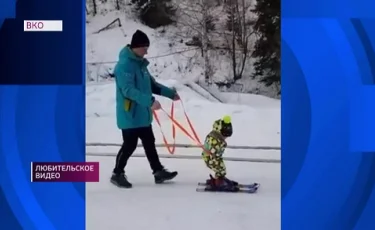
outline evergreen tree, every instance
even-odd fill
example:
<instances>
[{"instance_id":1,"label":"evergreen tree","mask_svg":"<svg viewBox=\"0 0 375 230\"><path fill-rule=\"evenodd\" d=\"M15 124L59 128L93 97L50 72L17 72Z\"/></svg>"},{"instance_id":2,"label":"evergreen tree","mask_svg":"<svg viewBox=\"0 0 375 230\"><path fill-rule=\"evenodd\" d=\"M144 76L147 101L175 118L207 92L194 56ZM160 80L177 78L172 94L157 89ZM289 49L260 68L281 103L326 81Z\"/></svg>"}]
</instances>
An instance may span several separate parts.
<instances>
[{"instance_id":1,"label":"evergreen tree","mask_svg":"<svg viewBox=\"0 0 375 230\"><path fill-rule=\"evenodd\" d=\"M255 49L251 56L257 59L254 65L255 70L253 77L259 76L264 83L269 86L275 83L279 85L281 80L280 65L280 45L281 41L280 30L280 0L257 0L255 7L256 8L251 11L256 14L258 17L254 26L254 29L260 37L255 44Z\"/></svg>"}]
</instances>

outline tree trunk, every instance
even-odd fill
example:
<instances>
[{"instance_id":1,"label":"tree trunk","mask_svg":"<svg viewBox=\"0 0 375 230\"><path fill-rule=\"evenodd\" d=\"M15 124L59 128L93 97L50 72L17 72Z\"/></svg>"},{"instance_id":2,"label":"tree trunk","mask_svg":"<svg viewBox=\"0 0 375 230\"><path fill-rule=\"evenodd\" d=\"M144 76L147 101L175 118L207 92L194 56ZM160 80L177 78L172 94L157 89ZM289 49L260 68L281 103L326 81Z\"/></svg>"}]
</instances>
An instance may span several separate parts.
<instances>
[{"instance_id":1,"label":"tree trunk","mask_svg":"<svg viewBox=\"0 0 375 230\"><path fill-rule=\"evenodd\" d=\"M97 13L97 7L96 0L92 0L93 4L93 15L95 16Z\"/></svg>"},{"instance_id":2,"label":"tree trunk","mask_svg":"<svg viewBox=\"0 0 375 230\"><path fill-rule=\"evenodd\" d=\"M234 18L235 12L235 4L234 0L232 0L231 3L232 3L231 8L231 14L233 15L232 26L232 56L233 74L233 79L236 79L236 70L237 66L236 59L236 39L235 22L235 16Z\"/></svg>"},{"instance_id":3,"label":"tree trunk","mask_svg":"<svg viewBox=\"0 0 375 230\"><path fill-rule=\"evenodd\" d=\"M242 76L246 62L248 53L248 41L250 36L248 35L246 25L246 15L245 8L246 10L245 4L245 0L242 0L242 19L240 20L242 24L242 32L241 37L243 46L242 53L242 64L241 69L238 74L237 78L234 80L238 80L242 78Z\"/></svg>"},{"instance_id":4,"label":"tree trunk","mask_svg":"<svg viewBox=\"0 0 375 230\"><path fill-rule=\"evenodd\" d=\"M207 24L208 14L207 9L207 5L204 0L201 0L203 15L202 19L203 23L202 30L202 50L204 61L204 73L205 81L209 86L211 83L209 67L208 47L208 43Z\"/></svg>"}]
</instances>

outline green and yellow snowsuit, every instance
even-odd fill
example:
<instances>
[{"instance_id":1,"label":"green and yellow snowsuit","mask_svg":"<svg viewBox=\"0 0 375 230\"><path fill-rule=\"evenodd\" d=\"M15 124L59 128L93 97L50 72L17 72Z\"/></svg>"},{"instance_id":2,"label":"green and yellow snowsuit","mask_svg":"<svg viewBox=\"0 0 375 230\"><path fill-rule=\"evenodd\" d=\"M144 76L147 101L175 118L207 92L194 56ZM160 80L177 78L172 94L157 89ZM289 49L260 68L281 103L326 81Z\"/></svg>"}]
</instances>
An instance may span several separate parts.
<instances>
[{"instance_id":1,"label":"green and yellow snowsuit","mask_svg":"<svg viewBox=\"0 0 375 230\"><path fill-rule=\"evenodd\" d=\"M227 141L226 143L225 137L222 133L223 127L227 128L226 127L230 125L231 130L231 126L230 117L225 117L224 119L216 120L213 125L213 129L206 137L205 141L204 146L207 151L202 151L202 157L208 168L212 170L215 174L215 178L222 178L226 176L226 168L225 164L223 160L223 155L227 146Z\"/></svg>"}]
</instances>

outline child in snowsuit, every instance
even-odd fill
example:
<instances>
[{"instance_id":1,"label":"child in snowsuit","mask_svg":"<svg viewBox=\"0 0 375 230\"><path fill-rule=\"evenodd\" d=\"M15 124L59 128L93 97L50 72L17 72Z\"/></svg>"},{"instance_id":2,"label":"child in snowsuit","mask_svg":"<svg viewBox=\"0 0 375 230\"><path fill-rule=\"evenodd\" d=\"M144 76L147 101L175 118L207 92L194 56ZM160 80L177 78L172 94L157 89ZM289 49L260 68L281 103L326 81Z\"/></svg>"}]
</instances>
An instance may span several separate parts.
<instances>
[{"instance_id":1,"label":"child in snowsuit","mask_svg":"<svg viewBox=\"0 0 375 230\"><path fill-rule=\"evenodd\" d=\"M207 186L213 189L218 189L233 190L237 189L238 182L233 181L226 178L226 168L225 164L223 160L223 155L227 146L226 138L232 136L233 130L230 116L226 116L222 119L216 120L213 125L213 129L206 137L204 145L205 151L202 152L202 157L207 167L212 170L215 174L215 176L210 175L210 179L206 181Z\"/></svg>"}]
</instances>

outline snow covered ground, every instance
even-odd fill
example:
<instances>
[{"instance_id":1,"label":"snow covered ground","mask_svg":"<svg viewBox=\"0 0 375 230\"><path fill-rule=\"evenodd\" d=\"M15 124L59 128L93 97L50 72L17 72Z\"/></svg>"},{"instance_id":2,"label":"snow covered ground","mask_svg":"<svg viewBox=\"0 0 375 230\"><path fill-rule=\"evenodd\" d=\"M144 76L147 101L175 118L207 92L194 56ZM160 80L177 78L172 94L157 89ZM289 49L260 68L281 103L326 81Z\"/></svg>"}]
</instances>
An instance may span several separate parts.
<instances>
[{"instance_id":1,"label":"snow covered ground","mask_svg":"<svg viewBox=\"0 0 375 230\"><path fill-rule=\"evenodd\" d=\"M129 190L118 189L109 183L109 179L121 140L121 132L116 128L115 107L115 87L113 82L88 83L86 87L86 149L87 161L100 162L100 182L86 184L86 224L88 230L111 230L124 229L147 230L195 230L199 229L234 230L254 229L259 230L280 230L280 159L280 101L257 95L230 93L217 93L223 104L211 99L203 92L199 93L185 85L199 78L202 72L201 58L194 51L178 52L187 48L175 42L171 47L171 41L160 35L158 31L146 27L122 12L113 11L93 17L88 17L87 32L87 77L98 81L97 76L106 75L108 69L112 68L117 60L120 49L130 41L132 33L137 29L145 31L149 36L152 44L149 50L150 70L160 83L175 87L181 96L184 107L201 140L211 130L213 121L227 115L231 115L235 134L227 140L229 145L225 155L228 177L244 183L259 182L261 186L257 194L231 194L199 193L195 191L197 182L204 181L210 172L200 158L201 149L194 147L195 143L178 130L175 143L186 147L177 149L174 155L169 154L166 148L162 146L162 136L159 128L154 121L153 126L162 163L169 169L180 172L172 184L155 185L141 145L136 151L126 168L128 177L135 187ZM171 121L163 112L158 112L163 130L169 142L172 142ZM190 131L186 122L181 104L176 101L175 108L175 119ZM94 33L117 18L121 19L122 27L115 27L97 34ZM166 112L170 110L171 100L157 96ZM227 64L214 60L217 65L217 73L225 73L221 69L228 70ZM258 89L258 84L250 82L243 87ZM173 32L167 28L169 34Z\"/></svg>"},{"instance_id":2,"label":"snow covered ground","mask_svg":"<svg viewBox=\"0 0 375 230\"><path fill-rule=\"evenodd\" d=\"M235 194L199 193L195 191L198 180L202 180L208 174L201 161L195 160L162 159L166 167L179 170L179 175L175 178L174 183L159 185L155 185L146 159L142 158L134 158L130 160L127 170L129 178L133 183L134 187L129 190L119 189L110 184L109 178L114 162L114 157L87 157L87 161L100 161L100 183L88 183L86 189L86 230L101 230L106 229L111 230L124 229L147 230L208 230L212 229L219 230L246 230L250 229L263 230L280 230L280 164L263 164L231 162L227 162L228 170L233 178L243 181L259 181L262 185L257 194Z\"/></svg>"},{"instance_id":3,"label":"snow covered ground","mask_svg":"<svg viewBox=\"0 0 375 230\"><path fill-rule=\"evenodd\" d=\"M247 105L258 108L279 108L280 106L280 100L274 99L272 99L268 97L260 95L248 94L241 93L225 92L221 92L220 94L220 98L223 102L232 104Z\"/></svg>"},{"instance_id":4,"label":"snow covered ground","mask_svg":"<svg viewBox=\"0 0 375 230\"><path fill-rule=\"evenodd\" d=\"M177 229L184 230L196 229L239 230L246 229L269 230L280 230L280 163L251 163L266 160L280 161L280 151L276 149L272 150L242 149L230 149L226 150L228 176L233 179L244 183L257 182L262 184L257 194L231 194L199 193L195 191L197 183L205 180L210 172L199 157L200 153L199 148L177 148L175 155L170 155L165 147L158 147L162 162L168 169L180 171L173 183L162 185L154 185L148 163L140 146L136 151L135 157L131 158L127 167L127 175L135 187L130 190L119 189L108 182L114 163L118 147L105 145L106 143L121 144L121 135L116 126L115 113L115 90L113 82L101 84L88 84L86 92L86 143L101 143L101 146L87 146L87 161L93 161L100 162L100 183L87 183L86 206L86 222L88 230L114 229L127 228L142 230L150 229L161 230ZM231 146L253 146L280 147L280 104L272 99L263 98L259 102L259 96L244 95L240 104L224 104L210 101L186 86L177 80L158 80L163 84L176 87L181 96L185 108L201 139L211 130L213 121L227 114L231 115L234 128L234 135L228 141ZM159 112L164 131L171 142L171 123L167 116ZM177 103L175 114L178 121L188 127L184 119L182 107ZM189 145L196 144L178 131L177 136L177 143ZM153 123L157 144L163 144L161 133L157 125ZM168 99L157 97L168 112L172 102ZM173 159L164 159L173 156L177 157Z\"/></svg>"}]
</instances>

